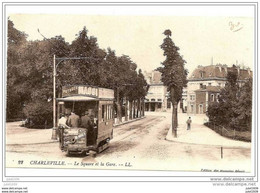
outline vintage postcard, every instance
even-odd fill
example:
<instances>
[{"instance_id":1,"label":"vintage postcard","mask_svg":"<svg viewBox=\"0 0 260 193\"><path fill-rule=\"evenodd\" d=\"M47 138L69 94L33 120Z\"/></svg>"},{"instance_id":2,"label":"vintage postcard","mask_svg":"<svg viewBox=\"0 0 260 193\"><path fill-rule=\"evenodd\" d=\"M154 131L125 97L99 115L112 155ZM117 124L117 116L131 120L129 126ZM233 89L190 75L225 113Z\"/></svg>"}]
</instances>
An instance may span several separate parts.
<instances>
[{"instance_id":1,"label":"vintage postcard","mask_svg":"<svg viewBox=\"0 0 260 193\"><path fill-rule=\"evenodd\" d=\"M61 169L75 171L134 171L170 172L170 176L177 173L194 172L198 176L245 176L244 181L253 183L256 165L256 90L256 22L254 4L244 5L198 5L163 4L142 6L138 4L112 4L108 6L100 4L45 5L37 4L5 6L4 30L5 72L4 86L5 100L3 137L4 165L6 176L19 169ZM221 9L223 14L216 14Z\"/></svg>"}]
</instances>

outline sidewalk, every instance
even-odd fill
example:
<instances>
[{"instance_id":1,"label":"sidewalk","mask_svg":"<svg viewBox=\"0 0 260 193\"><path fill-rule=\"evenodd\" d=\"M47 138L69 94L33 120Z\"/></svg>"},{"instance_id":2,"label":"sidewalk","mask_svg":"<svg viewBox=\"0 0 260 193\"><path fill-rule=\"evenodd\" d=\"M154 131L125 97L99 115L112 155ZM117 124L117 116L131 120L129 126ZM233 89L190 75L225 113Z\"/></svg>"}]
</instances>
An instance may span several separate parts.
<instances>
[{"instance_id":1,"label":"sidewalk","mask_svg":"<svg viewBox=\"0 0 260 193\"><path fill-rule=\"evenodd\" d=\"M52 129L29 129L22 127L20 127L21 122L14 122L10 123L6 123L6 145L23 145L38 144L57 143L59 142L57 140L53 140L51 139L52 135Z\"/></svg>"},{"instance_id":2,"label":"sidewalk","mask_svg":"<svg viewBox=\"0 0 260 193\"><path fill-rule=\"evenodd\" d=\"M239 148L251 148L251 144L250 142L246 142L229 139L220 135L209 128L203 125L203 121L201 122L198 121L199 119L194 116L192 119L195 120L191 125L191 130L187 130L186 125L187 124L179 124L179 126L177 129L177 138L173 138L171 126L167 134L166 139L166 140L183 143L192 144L209 145L226 147ZM188 119L188 116L184 116L186 117L182 117L182 122L180 123L185 123L185 120ZM200 121L203 119L204 118L200 118Z\"/></svg>"},{"instance_id":3,"label":"sidewalk","mask_svg":"<svg viewBox=\"0 0 260 193\"><path fill-rule=\"evenodd\" d=\"M22 122L9 122L11 123L6 123L6 145L23 145L38 144L57 143L59 142L57 140L53 140L51 139L52 135L52 129L30 129L23 127L20 126ZM115 127L126 124L143 119L146 116L139 118L138 118L123 122L119 124L114 124L114 128Z\"/></svg>"}]
</instances>

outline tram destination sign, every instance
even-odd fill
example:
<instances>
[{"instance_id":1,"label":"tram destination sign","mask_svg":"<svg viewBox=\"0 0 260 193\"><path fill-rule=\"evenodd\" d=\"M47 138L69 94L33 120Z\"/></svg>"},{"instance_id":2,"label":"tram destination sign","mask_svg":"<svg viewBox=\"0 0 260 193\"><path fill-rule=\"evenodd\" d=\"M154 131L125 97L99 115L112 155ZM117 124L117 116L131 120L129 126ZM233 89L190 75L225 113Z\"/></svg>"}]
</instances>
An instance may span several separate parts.
<instances>
[{"instance_id":1,"label":"tram destination sign","mask_svg":"<svg viewBox=\"0 0 260 193\"><path fill-rule=\"evenodd\" d=\"M62 97L64 97L80 95L90 96L96 98L104 98L113 99L114 97L114 91L111 89L97 87L86 85L74 85L72 86L63 86L62 91Z\"/></svg>"}]
</instances>

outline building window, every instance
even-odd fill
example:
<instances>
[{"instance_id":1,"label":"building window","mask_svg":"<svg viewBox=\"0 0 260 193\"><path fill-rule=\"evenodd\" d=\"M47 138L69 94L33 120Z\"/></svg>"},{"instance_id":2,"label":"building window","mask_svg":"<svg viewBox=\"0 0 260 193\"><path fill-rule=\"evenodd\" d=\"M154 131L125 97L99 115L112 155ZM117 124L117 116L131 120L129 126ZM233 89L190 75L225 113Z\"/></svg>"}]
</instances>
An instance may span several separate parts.
<instances>
[{"instance_id":1,"label":"building window","mask_svg":"<svg viewBox=\"0 0 260 193\"><path fill-rule=\"evenodd\" d=\"M195 95L190 95L190 100L193 101L195 100Z\"/></svg>"},{"instance_id":2,"label":"building window","mask_svg":"<svg viewBox=\"0 0 260 193\"><path fill-rule=\"evenodd\" d=\"M201 82L200 84L200 88L203 88L203 84Z\"/></svg>"},{"instance_id":3,"label":"building window","mask_svg":"<svg viewBox=\"0 0 260 193\"><path fill-rule=\"evenodd\" d=\"M211 83L208 83L208 86L211 86Z\"/></svg>"},{"instance_id":4,"label":"building window","mask_svg":"<svg viewBox=\"0 0 260 193\"><path fill-rule=\"evenodd\" d=\"M157 99L157 101L162 101L162 99Z\"/></svg>"},{"instance_id":5,"label":"building window","mask_svg":"<svg viewBox=\"0 0 260 193\"><path fill-rule=\"evenodd\" d=\"M200 72L200 75L202 79L203 77L203 72Z\"/></svg>"},{"instance_id":6,"label":"building window","mask_svg":"<svg viewBox=\"0 0 260 193\"><path fill-rule=\"evenodd\" d=\"M162 105L160 104L162 103L158 103L158 108L160 109Z\"/></svg>"},{"instance_id":7,"label":"building window","mask_svg":"<svg viewBox=\"0 0 260 193\"><path fill-rule=\"evenodd\" d=\"M151 99L151 101L155 101L155 99Z\"/></svg>"},{"instance_id":8,"label":"building window","mask_svg":"<svg viewBox=\"0 0 260 193\"><path fill-rule=\"evenodd\" d=\"M193 104L190 105L191 109L191 113L194 113L194 108Z\"/></svg>"},{"instance_id":9,"label":"building window","mask_svg":"<svg viewBox=\"0 0 260 193\"><path fill-rule=\"evenodd\" d=\"M211 101L214 102L214 94L211 94Z\"/></svg>"},{"instance_id":10,"label":"building window","mask_svg":"<svg viewBox=\"0 0 260 193\"><path fill-rule=\"evenodd\" d=\"M203 114L203 104L200 104L199 107L199 114Z\"/></svg>"},{"instance_id":11,"label":"building window","mask_svg":"<svg viewBox=\"0 0 260 193\"><path fill-rule=\"evenodd\" d=\"M219 83L218 84L221 88L221 83Z\"/></svg>"},{"instance_id":12,"label":"building window","mask_svg":"<svg viewBox=\"0 0 260 193\"><path fill-rule=\"evenodd\" d=\"M220 94L218 93L216 96L216 101L219 102L219 98Z\"/></svg>"}]
</instances>

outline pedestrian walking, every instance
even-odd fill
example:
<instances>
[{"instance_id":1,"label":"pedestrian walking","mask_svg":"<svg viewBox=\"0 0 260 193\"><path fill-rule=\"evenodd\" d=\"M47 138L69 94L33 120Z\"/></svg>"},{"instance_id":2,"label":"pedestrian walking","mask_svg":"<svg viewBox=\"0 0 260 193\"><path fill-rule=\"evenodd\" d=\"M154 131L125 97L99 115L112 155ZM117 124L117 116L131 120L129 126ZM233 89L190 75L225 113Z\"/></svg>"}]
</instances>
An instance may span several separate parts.
<instances>
[{"instance_id":1,"label":"pedestrian walking","mask_svg":"<svg viewBox=\"0 0 260 193\"><path fill-rule=\"evenodd\" d=\"M186 121L187 125L187 130L190 130L191 128L191 123L192 121L190 116L189 119Z\"/></svg>"}]
</instances>

